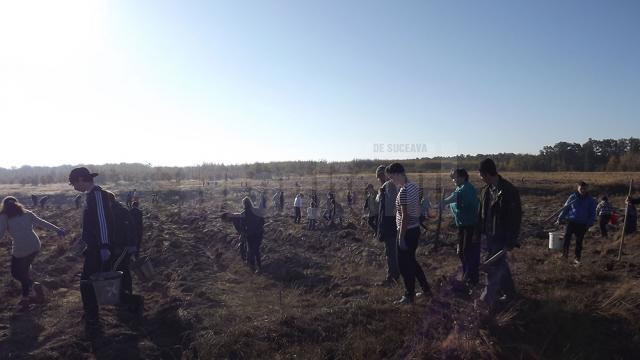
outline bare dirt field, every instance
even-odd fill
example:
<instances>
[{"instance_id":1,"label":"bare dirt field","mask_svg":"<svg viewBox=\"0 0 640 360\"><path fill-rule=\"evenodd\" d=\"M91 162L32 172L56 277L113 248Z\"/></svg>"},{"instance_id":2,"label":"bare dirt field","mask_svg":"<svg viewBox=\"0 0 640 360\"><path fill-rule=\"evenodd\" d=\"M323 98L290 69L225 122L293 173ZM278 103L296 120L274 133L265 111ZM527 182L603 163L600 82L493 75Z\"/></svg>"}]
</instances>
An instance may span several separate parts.
<instances>
[{"instance_id":1,"label":"bare dirt field","mask_svg":"<svg viewBox=\"0 0 640 360\"><path fill-rule=\"evenodd\" d=\"M417 256L434 290L433 297L419 298L415 305L402 307L391 304L403 294L403 286L381 287L374 285L385 277L384 249L361 218L364 186L376 183L373 175L341 175L262 181L241 179L207 183L192 181L157 183L105 184L123 199L127 190L138 188L146 221L142 253L151 257L158 276L147 284L134 279L134 290L145 296L145 314L141 324L115 306L101 309L105 335L91 341L84 335L78 276L83 262L74 245L80 237L81 210L74 209L72 189L64 183L42 187L1 185L0 196L15 195L31 209L30 194L51 196L48 206L34 212L69 231L64 240L38 229L43 246L33 265L32 277L46 287L47 303L20 308L19 284L10 278L10 236L1 239L0 294L0 359L216 359L344 359L417 358L454 359L462 358L573 359L633 359L640 353L640 235L626 236L623 259L616 262L620 230L614 225L609 239L602 239L596 226L587 234L581 267L573 267L548 249L548 232L558 229L541 221L561 207L579 179L589 182L594 195L607 193L613 205L622 208L631 176L640 181L639 173L506 173L506 177L520 189L524 212L521 247L509 255L519 296L494 317L481 316L474 305L480 291L463 296L452 289L461 267L455 252L455 227L448 210L445 215L439 244L434 241L436 224L433 219L423 234ZM236 247L239 238L233 227L217 218L223 210L238 210L243 196L254 196L266 188L269 210L263 247L263 272L256 276L242 263ZM316 188L322 198L332 188L347 211L343 223L309 231L303 215L303 224L293 224L293 199L295 192L304 191L307 205L311 188ZM446 174L410 174L412 180L424 186L433 204L438 201L436 185L440 180L448 193L453 187ZM271 196L278 187L285 191L285 212L271 210ZM346 191L350 188L357 195L351 210L346 205ZM159 193L160 204L151 204L151 192ZM473 173L471 181L480 189L480 179Z\"/></svg>"}]
</instances>

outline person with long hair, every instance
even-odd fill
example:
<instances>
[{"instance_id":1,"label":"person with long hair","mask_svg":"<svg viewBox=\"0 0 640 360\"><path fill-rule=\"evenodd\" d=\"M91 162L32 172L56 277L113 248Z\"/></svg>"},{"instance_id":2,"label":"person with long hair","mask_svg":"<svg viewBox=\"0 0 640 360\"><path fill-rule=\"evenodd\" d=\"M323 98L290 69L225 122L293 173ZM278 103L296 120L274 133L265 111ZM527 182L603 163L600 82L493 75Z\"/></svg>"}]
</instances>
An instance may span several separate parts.
<instances>
[{"instance_id":1,"label":"person with long hair","mask_svg":"<svg viewBox=\"0 0 640 360\"><path fill-rule=\"evenodd\" d=\"M35 295L34 301L41 302L45 299L42 287L39 283L33 281L30 276L30 271L31 265L41 248L41 243L39 238L32 227L36 226L56 232L60 237L64 237L65 233L64 229L56 226L40 218L32 212L24 208L15 197L9 196L3 199L0 211L0 239L4 236L5 232L9 233L13 239L12 246L11 271L12 276L21 283L23 302L28 301L31 290L33 288Z\"/></svg>"}]
</instances>

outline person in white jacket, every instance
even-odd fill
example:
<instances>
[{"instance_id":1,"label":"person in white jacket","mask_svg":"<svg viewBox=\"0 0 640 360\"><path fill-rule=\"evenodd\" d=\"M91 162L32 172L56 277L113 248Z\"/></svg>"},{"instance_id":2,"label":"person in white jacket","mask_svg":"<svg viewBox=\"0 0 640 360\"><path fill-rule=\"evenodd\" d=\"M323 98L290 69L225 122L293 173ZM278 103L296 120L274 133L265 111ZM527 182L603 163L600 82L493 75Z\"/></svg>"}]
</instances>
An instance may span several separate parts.
<instances>
[{"instance_id":1,"label":"person in white jacket","mask_svg":"<svg viewBox=\"0 0 640 360\"><path fill-rule=\"evenodd\" d=\"M0 210L0 239L4 236L5 232L9 233L13 239L12 246L11 272L13 277L21 283L22 287L23 302L28 300L32 287L36 295L35 302L43 302L44 296L41 284L32 281L29 274L32 263L41 248L41 244L39 239L33 228L34 225L56 232L60 237L64 237L65 233L64 229L58 227L40 218L30 211L26 209L19 203L15 197L9 196L2 201L2 207Z\"/></svg>"}]
</instances>

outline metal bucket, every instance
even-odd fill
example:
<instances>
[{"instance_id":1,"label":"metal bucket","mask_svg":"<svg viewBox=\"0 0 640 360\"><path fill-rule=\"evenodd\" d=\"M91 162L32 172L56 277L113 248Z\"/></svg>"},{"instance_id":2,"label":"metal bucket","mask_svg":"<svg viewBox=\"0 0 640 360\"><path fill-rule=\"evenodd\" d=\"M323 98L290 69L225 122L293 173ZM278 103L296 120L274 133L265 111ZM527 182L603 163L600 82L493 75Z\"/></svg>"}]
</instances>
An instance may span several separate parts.
<instances>
[{"instance_id":1,"label":"metal bucket","mask_svg":"<svg viewBox=\"0 0 640 360\"><path fill-rule=\"evenodd\" d=\"M123 272L119 271L112 271L110 272L96 273L90 277L96 296L97 301L99 305L115 305L120 303L120 295L121 283L123 275Z\"/></svg>"},{"instance_id":2,"label":"metal bucket","mask_svg":"<svg viewBox=\"0 0 640 360\"><path fill-rule=\"evenodd\" d=\"M131 268L136 276L142 281L148 282L152 280L155 274L155 272L151 262L149 258L139 258L132 264Z\"/></svg>"},{"instance_id":3,"label":"metal bucket","mask_svg":"<svg viewBox=\"0 0 640 360\"><path fill-rule=\"evenodd\" d=\"M563 234L559 232L549 232L549 244L548 246L550 250L558 250L562 249L563 241Z\"/></svg>"}]
</instances>

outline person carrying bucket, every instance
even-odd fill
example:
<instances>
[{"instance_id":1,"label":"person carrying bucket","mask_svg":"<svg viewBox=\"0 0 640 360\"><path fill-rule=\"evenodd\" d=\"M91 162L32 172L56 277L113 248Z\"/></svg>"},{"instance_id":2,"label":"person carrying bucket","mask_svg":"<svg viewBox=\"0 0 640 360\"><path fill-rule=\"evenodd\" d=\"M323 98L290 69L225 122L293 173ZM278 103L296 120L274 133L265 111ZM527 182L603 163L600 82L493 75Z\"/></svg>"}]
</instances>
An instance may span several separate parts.
<instances>
[{"instance_id":1,"label":"person carrying bucket","mask_svg":"<svg viewBox=\"0 0 640 360\"><path fill-rule=\"evenodd\" d=\"M99 327L99 311L97 297L91 282L91 276L109 269L112 256L112 245L114 238L114 217L110 203L114 194L104 190L93 182L98 173L91 173L86 167L79 167L72 170L69 175L69 184L77 191L85 193L86 205L83 211L82 224L82 233L81 238L85 245L83 270L82 269L80 290L84 313L85 329L88 335L93 336ZM143 304L139 304L140 309Z\"/></svg>"},{"instance_id":2,"label":"person carrying bucket","mask_svg":"<svg viewBox=\"0 0 640 360\"><path fill-rule=\"evenodd\" d=\"M574 264L579 265L581 260L581 256L584 236L589 228L595 223L596 213L596 205L595 201L588 192L588 185L584 182L579 182L576 191L570 195L565 204L565 207L558 217L556 224L567 222L564 238L563 251L563 258L567 259L570 246L571 238L574 234L576 238L575 255Z\"/></svg>"},{"instance_id":3,"label":"person carrying bucket","mask_svg":"<svg viewBox=\"0 0 640 360\"><path fill-rule=\"evenodd\" d=\"M506 254L514 248L519 246L519 241L522 213L520 196L516 187L511 183L498 174L495 162L491 159L487 158L480 163L479 174L486 186L482 189L480 199L480 207L477 225L476 236L480 237L480 242L486 244L489 259L502 252L503 256L499 256L486 267L487 277L487 283L481 295L480 299L490 311L494 309L498 300L509 301L516 295L516 291Z\"/></svg>"},{"instance_id":4,"label":"person carrying bucket","mask_svg":"<svg viewBox=\"0 0 640 360\"><path fill-rule=\"evenodd\" d=\"M13 240L12 246L11 271L12 276L21 283L22 289L22 304L26 304L32 301L38 303L44 302L44 294L42 286L40 283L32 281L30 274L31 265L41 248L41 244L39 238L33 229L34 225L43 228L56 232L61 238L65 236L65 230L58 227L40 218L32 212L26 209L19 203L15 197L9 196L2 201L2 206L0 210L0 239L4 236L5 232L9 232ZM29 297L32 287L35 293L35 297L31 300Z\"/></svg>"}]
</instances>

